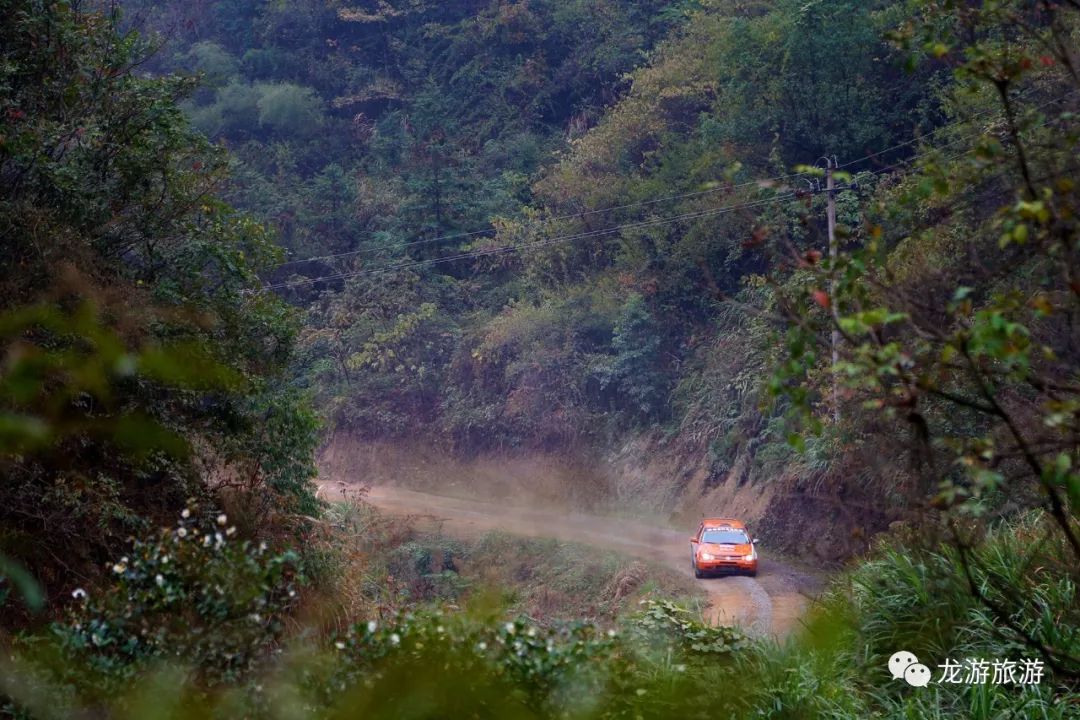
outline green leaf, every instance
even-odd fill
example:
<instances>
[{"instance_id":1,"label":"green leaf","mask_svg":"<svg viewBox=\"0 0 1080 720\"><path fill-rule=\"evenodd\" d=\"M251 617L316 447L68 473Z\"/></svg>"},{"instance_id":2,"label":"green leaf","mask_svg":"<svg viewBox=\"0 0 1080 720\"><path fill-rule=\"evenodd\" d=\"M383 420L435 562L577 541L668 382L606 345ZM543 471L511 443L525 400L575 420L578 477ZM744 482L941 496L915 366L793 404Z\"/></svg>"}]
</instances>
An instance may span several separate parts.
<instances>
[{"instance_id":1,"label":"green leaf","mask_svg":"<svg viewBox=\"0 0 1080 720\"><path fill-rule=\"evenodd\" d=\"M44 596L35 578L18 563L0 553L0 577L8 580L17 588L24 603L33 613L38 611L44 606Z\"/></svg>"}]
</instances>

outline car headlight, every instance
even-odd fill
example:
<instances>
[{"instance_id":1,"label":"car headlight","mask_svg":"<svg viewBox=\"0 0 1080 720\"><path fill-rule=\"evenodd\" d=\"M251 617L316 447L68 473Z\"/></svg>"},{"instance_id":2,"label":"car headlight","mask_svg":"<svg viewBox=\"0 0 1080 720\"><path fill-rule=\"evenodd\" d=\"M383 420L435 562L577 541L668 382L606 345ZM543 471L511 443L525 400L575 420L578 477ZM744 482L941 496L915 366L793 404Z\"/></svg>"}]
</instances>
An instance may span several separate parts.
<instances>
[{"instance_id":1,"label":"car headlight","mask_svg":"<svg viewBox=\"0 0 1080 720\"><path fill-rule=\"evenodd\" d=\"M714 559L714 556L710 553L706 552L702 552L700 556L702 560L710 560Z\"/></svg>"}]
</instances>

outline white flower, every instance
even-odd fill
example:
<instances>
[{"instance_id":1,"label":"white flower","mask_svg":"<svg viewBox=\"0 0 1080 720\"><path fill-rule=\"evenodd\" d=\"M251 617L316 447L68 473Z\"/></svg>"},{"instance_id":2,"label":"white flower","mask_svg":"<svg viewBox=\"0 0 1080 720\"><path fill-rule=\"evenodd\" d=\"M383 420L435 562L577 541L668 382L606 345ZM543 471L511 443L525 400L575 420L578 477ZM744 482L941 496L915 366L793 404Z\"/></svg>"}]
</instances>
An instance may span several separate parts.
<instances>
[{"instance_id":1,"label":"white flower","mask_svg":"<svg viewBox=\"0 0 1080 720\"><path fill-rule=\"evenodd\" d=\"M170 556L166 554L162 556L161 560L161 564L163 565L167 565L168 564L170 560Z\"/></svg>"},{"instance_id":2,"label":"white flower","mask_svg":"<svg viewBox=\"0 0 1080 720\"><path fill-rule=\"evenodd\" d=\"M374 620L370 620L367 625L367 629L369 633L374 633L377 628L377 622Z\"/></svg>"},{"instance_id":3,"label":"white flower","mask_svg":"<svg viewBox=\"0 0 1080 720\"><path fill-rule=\"evenodd\" d=\"M296 592L293 588L288 591L288 595L291 599L292 598L296 596Z\"/></svg>"},{"instance_id":4,"label":"white flower","mask_svg":"<svg viewBox=\"0 0 1080 720\"><path fill-rule=\"evenodd\" d=\"M482 641L480 642L479 642L477 646L478 650L483 651L487 650L487 643Z\"/></svg>"},{"instance_id":5,"label":"white flower","mask_svg":"<svg viewBox=\"0 0 1080 720\"><path fill-rule=\"evenodd\" d=\"M437 633L442 634L445 632L445 628L441 625L438 625L436 629Z\"/></svg>"},{"instance_id":6,"label":"white flower","mask_svg":"<svg viewBox=\"0 0 1080 720\"><path fill-rule=\"evenodd\" d=\"M72 593L72 597L77 600L81 600L86 599L87 593L84 589L80 588L76 588Z\"/></svg>"},{"instance_id":7,"label":"white flower","mask_svg":"<svg viewBox=\"0 0 1080 720\"><path fill-rule=\"evenodd\" d=\"M204 536L202 544L204 547L208 547L211 543L211 539L209 535L205 536Z\"/></svg>"},{"instance_id":8,"label":"white flower","mask_svg":"<svg viewBox=\"0 0 1080 720\"><path fill-rule=\"evenodd\" d=\"M230 526L226 531L226 536L231 536L235 534L236 532L236 527L234 526Z\"/></svg>"},{"instance_id":9,"label":"white flower","mask_svg":"<svg viewBox=\"0 0 1080 720\"><path fill-rule=\"evenodd\" d=\"M185 519L189 518L190 516L190 510L186 507L181 513L181 517Z\"/></svg>"},{"instance_id":10,"label":"white flower","mask_svg":"<svg viewBox=\"0 0 1080 720\"><path fill-rule=\"evenodd\" d=\"M616 636L616 632L614 629L610 629L606 632L609 638L613 638Z\"/></svg>"},{"instance_id":11,"label":"white flower","mask_svg":"<svg viewBox=\"0 0 1080 720\"><path fill-rule=\"evenodd\" d=\"M224 526L227 522L227 518L226 514L222 513L217 517L216 521L219 526Z\"/></svg>"},{"instance_id":12,"label":"white flower","mask_svg":"<svg viewBox=\"0 0 1080 720\"><path fill-rule=\"evenodd\" d=\"M515 627L513 623L509 622L505 624L505 629L508 634L513 634L515 631Z\"/></svg>"},{"instance_id":13,"label":"white flower","mask_svg":"<svg viewBox=\"0 0 1080 720\"><path fill-rule=\"evenodd\" d=\"M335 647L339 650L344 650L346 646L344 642L338 641L335 643Z\"/></svg>"},{"instance_id":14,"label":"white flower","mask_svg":"<svg viewBox=\"0 0 1080 720\"><path fill-rule=\"evenodd\" d=\"M392 633L390 636L390 640L391 644L396 646L400 644L400 636L396 633Z\"/></svg>"},{"instance_id":15,"label":"white flower","mask_svg":"<svg viewBox=\"0 0 1080 720\"><path fill-rule=\"evenodd\" d=\"M535 637L537 633L537 631L535 627L530 627L527 632L528 637Z\"/></svg>"},{"instance_id":16,"label":"white flower","mask_svg":"<svg viewBox=\"0 0 1080 720\"><path fill-rule=\"evenodd\" d=\"M177 531L177 533L178 537L183 538L187 536L188 532L186 528L181 527Z\"/></svg>"},{"instance_id":17,"label":"white flower","mask_svg":"<svg viewBox=\"0 0 1080 720\"><path fill-rule=\"evenodd\" d=\"M159 574L158 573L155 577L155 581L157 585L159 587L163 586L165 581L163 575Z\"/></svg>"},{"instance_id":18,"label":"white flower","mask_svg":"<svg viewBox=\"0 0 1080 720\"><path fill-rule=\"evenodd\" d=\"M121 574L125 572L127 568L126 562L126 558L120 562L113 565L112 570L117 574Z\"/></svg>"},{"instance_id":19,"label":"white flower","mask_svg":"<svg viewBox=\"0 0 1080 720\"><path fill-rule=\"evenodd\" d=\"M257 623L262 621L261 614L257 613L253 613L249 615L249 617L252 621Z\"/></svg>"}]
</instances>

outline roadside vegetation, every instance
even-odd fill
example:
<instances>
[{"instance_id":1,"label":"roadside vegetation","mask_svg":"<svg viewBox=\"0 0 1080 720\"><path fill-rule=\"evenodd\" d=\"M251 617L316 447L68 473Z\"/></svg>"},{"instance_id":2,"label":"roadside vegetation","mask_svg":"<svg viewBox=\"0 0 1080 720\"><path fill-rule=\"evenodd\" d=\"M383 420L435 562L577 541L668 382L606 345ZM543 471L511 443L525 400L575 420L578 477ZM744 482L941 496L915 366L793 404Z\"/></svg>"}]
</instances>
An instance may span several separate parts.
<instances>
[{"instance_id":1,"label":"roadside vegetation","mask_svg":"<svg viewBox=\"0 0 1080 720\"><path fill-rule=\"evenodd\" d=\"M1080 394L1075 319L1080 291L1077 151L1080 140L1080 9L1075 2L791 1L444 3L84 3L65 0L0 0L0 650L0 712L9 717L572 717L1072 718L1080 711ZM378 514L358 500L328 507L314 495L314 450L335 432L384 441L422 437L444 453L523 448L588 455L640 438L710 461L710 483L776 483L769 533L791 548L830 523L858 536L866 552L848 562L793 636L774 641L704 624L688 582L596 550L497 535L455 541ZM936 671L947 659L1038 660L1039 682L935 683L923 689L889 677L888 657L909 650ZM841 151L835 253L823 232L820 158ZM176 45L160 45L152 29L172 32Z\"/></svg>"},{"instance_id":2,"label":"roadside vegetation","mask_svg":"<svg viewBox=\"0 0 1080 720\"><path fill-rule=\"evenodd\" d=\"M331 504L323 514L323 525L310 551L315 605L334 618L368 617L382 619L407 610L428 607L459 608L475 603L488 604L505 614L524 616L543 626L572 619L607 626L647 599L674 599L700 615L701 605L700 590L683 574L608 551L552 539L524 537L503 532L453 536L443 531L439 522L384 514L354 495L345 501Z\"/></svg>"},{"instance_id":3,"label":"roadside vegetation","mask_svg":"<svg viewBox=\"0 0 1080 720\"><path fill-rule=\"evenodd\" d=\"M897 647L944 664L946 658L1020 658L1035 655L1024 632L1067 653L1078 650L1076 586L1060 579L1069 550L1061 544L1042 545L1035 565L1013 551L1017 539L1031 539L1046 531L1046 519L1033 516L1002 526L976 552L986 577L1009 578L1011 591L1024 594L1038 611L1022 621L1021 634L1003 627L967 586L955 548L915 550L898 538L884 539L877 555L837 581L806 618L804 630L783 642L746 637L736 629L703 625L694 609L673 600L645 598L599 623L518 613L516 598L481 591L466 599L461 580L449 584L446 570L431 574L431 556L454 557L455 544L424 538L408 541L374 557L403 573L395 593L368 584L360 592L367 607L359 617L311 605L313 587L296 573L297 558L233 539L227 525L182 519L155 541L138 545L112 567L118 581L99 595L82 595L47 636L20 643L19 653L4 661L8 712L46 718L92 712L121 717L234 717L309 718L354 716L359 710L381 717L416 718L442 716L598 718L696 716L749 717L1067 717L1075 715L1077 696L1069 680L1051 672L1037 685L943 685L932 691L890 679L883 668ZM460 556L473 559L520 548L520 540L488 536ZM580 551L555 548L541 559L536 575L565 581L559 553ZM602 597L597 578L580 590ZM388 580L377 560L367 576ZM556 612L582 613L580 605L570 601Z\"/></svg>"}]
</instances>

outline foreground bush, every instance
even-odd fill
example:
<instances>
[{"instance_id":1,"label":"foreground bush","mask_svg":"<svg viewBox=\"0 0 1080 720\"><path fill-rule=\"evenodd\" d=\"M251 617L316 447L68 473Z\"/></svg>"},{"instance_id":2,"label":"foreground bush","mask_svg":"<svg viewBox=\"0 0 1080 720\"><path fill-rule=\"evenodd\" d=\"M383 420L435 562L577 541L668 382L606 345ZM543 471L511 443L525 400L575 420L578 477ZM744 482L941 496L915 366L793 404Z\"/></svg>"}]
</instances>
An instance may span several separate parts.
<instances>
[{"instance_id":1,"label":"foreground bush","mask_svg":"<svg viewBox=\"0 0 1080 720\"><path fill-rule=\"evenodd\" d=\"M1076 718L1080 694L1075 665L1054 672L1042 651L1023 640L1020 633L998 622L993 611L972 593L959 549L948 544L925 548L916 543L892 541L832 586L808 620L802 636L790 646L739 654L739 666L748 678L746 712L766 717L895 718ZM1025 602L1013 607L1012 621L1043 648L1051 647L1074 658L1080 657L1080 606L1075 585L1064 570L1070 552L1061 537L1045 534L1047 519L1037 515L992 529L979 545L968 551L966 562L975 582L990 603L1006 603L1002 591ZM1019 660L1025 658L1043 661L1047 671L1039 683L1030 685L985 683L939 683L946 660ZM920 689L890 677L887 664L893 652L909 650L932 670L934 682Z\"/></svg>"},{"instance_id":2,"label":"foreground bush","mask_svg":"<svg viewBox=\"0 0 1080 720\"><path fill-rule=\"evenodd\" d=\"M362 621L338 633L320 633L310 625L286 632L296 592L291 555L276 555L247 543L231 542L225 522L203 529L186 517L178 526L136 547L112 568L116 581L113 588L77 607L70 621L56 626L54 639L25 638L2 672L11 713L26 717L245 717L290 718L384 717L601 718L731 717L854 718L883 717L1074 718L1080 694L1069 666L1058 670L1047 663L1045 676L1036 684L934 684L920 689L890 677L887 660L898 649L913 652L938 675L945 660L1040 658L1040 653L998 623L971 591L955 548L889 545L833 585L798 636L784 644L746 638L734 629L705 626L683 607L667 601L645 601L639 611L608 630L581 623L542 627L526 617L508 620L489 610L403 612L385 621ZM1080 656L1080 611L1075 588L1057 568L1067 549L1053 542L1037 546L1034 559L1014 549L1039 534L1042 519L1032 518L991 532L967 559L987 593L1003 578L1031 601L1031 615L1016 614L1016 623L1065 655Z\"/></svg>"}]
</instances>

